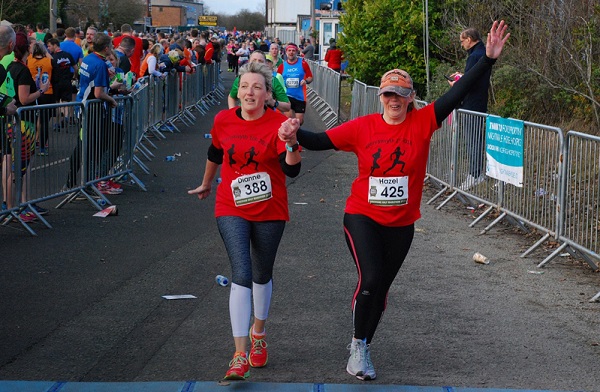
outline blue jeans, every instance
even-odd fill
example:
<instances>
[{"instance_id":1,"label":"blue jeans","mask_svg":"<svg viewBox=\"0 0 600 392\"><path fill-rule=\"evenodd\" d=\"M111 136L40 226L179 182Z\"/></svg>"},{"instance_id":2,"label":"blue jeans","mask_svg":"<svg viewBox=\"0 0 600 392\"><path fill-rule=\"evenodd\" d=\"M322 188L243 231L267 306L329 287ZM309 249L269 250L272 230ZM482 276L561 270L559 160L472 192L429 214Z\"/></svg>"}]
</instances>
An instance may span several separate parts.
<instances>
[{"instance_id":1,"label":"blue jeans","mask_svg":"<svg viewBox=\"0 0 600 392\"><path fill-rule=\"evenodd\" d=\"M223 216L217 218L218 229L223 240L230 260L232 272L232 282L251 289L253 282L260 284L266 284L272 279L274 263L278 247L282 237L285 226L285 221L249 221L236 216Z\"/></svg>"}]
</instances>

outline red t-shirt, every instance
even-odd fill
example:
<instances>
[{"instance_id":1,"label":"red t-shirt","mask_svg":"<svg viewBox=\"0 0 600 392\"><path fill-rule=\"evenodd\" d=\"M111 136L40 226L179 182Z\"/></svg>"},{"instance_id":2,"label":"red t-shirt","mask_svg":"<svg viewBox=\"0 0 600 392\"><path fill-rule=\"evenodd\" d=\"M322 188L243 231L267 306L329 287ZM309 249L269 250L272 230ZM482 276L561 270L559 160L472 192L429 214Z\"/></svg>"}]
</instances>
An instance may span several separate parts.
<instances>
[{"instance_id":1,"label":"red t-shirt","mask_svg":"<svg viewBox=\"0 0 600 392\"><path fill-rule=\"evenodd\" d=\"M422 109L409 111L405 120L400 125L389 125L383 119L381 114L373 114L358 118L327 131L328 136L337 149L356 153L358 160L358 176L353 182L350 195L347 200L345 212L351 214L361 214L369 217L382 225L395 227L410 225L420 218L420 207L423 185L428 157L430 141L434 131L438 128L432 103ZM377 188L377 197L373 194ZM373 197L379 198L369 201Z\"/></svg>"},{"instance_id":2,"label":"red t-shirt","mask_svg":"<svg viewBox=\"0 0 600 392\"><path fill-rule=\"evenodd\" d=\"M289 220L288 203L285 175L282 170L279 160L279 155L286 151L285 144L278 138L278 129L287 117L280 113L272 110L266 110L264 115L259 119L252 121L246 121L237 116L236 111L241 109L238 107L221 111L216 115L211 133L212 137L212 143L215 147L223 150L224 154L220 172L222 181L217 188L216 197L215 216L238 216L250 221ZM262 191L266 190L265 175L257 180L257 176L239 177L258 173L267 173L270 179L272 197L265 200L253 202L246 200L247 204L235 206L234 193L238 192L245 196L252 197L252 191Z\"/></svg>"},{"instance_id":3,"label":"red t-shirt","mask_svg":"<svg viewBox=\"0 0 600 392\"><path fill-rule=\"evenodd\" d=\"M129 59L131 64L131 71L138 75L139 75L143 53L143 43L141 38L131 35L135 42L135 46L134 51L132 55ZM114 48L117 48L123 38L123 35L120 36L113 39L113 44Z\"/></svg>"}]
</instances>

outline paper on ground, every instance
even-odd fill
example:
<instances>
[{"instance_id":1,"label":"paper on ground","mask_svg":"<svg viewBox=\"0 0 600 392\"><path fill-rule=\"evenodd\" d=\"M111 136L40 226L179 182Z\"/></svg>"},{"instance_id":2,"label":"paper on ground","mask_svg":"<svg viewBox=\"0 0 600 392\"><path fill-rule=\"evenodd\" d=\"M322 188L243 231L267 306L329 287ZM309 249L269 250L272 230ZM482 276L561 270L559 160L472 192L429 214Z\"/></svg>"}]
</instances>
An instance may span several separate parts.
<instances>
[{"instance_id":1,"label":"paper on ground","mask_svg":"<svg viewBox=\"0 0 600 392\"><path fill-rule=\"evenodd\" d=\"M116 206L114 205L112 205L98 212L93 215L95 217L100 217L104 218L110 215L116 215Z\"/></svg>"},{"instance_id":2,"label":"paper on ground","mask_svg":"<svg viewBox=\"0 0 600 392\"><path fill-rule=\"evenodd\" d=\"M183 295L163 295L162 297L168 300L185 299L193 299L197 298L196 296L189 294L185 294Z\"/></svg>"}]
</instances>

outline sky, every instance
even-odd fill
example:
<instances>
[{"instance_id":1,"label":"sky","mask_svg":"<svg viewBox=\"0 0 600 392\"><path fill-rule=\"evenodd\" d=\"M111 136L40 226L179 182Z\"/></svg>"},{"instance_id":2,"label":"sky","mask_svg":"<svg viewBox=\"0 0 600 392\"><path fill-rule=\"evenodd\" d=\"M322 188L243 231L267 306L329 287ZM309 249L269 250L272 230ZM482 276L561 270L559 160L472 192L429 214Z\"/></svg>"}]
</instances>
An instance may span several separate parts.
<instances>
[{"instance_id":1,"label":"sky","mask_svg":"<svg viewBox=\"0 0 600 392\"><path fill-rule=\"evenodd\" d=\"M265 0L203 0L204 6L209 8L211 12L232 15L236 14L243 9L246 9L252 12L256 12L259 6L264 10L265 4Z\"/></svg>"}]
</instances>

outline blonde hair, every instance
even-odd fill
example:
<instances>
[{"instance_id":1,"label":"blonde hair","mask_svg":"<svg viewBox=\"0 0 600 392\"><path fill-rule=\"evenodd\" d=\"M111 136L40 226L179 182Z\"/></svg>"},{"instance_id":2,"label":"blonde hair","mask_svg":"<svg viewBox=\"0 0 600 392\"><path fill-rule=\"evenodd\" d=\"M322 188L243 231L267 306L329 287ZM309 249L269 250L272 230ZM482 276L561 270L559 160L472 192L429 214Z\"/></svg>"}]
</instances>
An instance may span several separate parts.
<instances>
[{"instance_id":1,"label":"blonde hair","mask_svg":"<svg viewBox=\"0 0 600 392\"><path fill-rule=\"evenodd\" d=\"M254 73L259 74L263 76L265 81L265 87L268 93L272 92L272 72L266 64L257 62L252 62L246 64L239 69L239 73L240 81L244 74L250 73Z\"/></svg>"},{"instance_id":2,"label":"blonde hair","mask_svg":"<svg viewBox=\"0 0 600 392\"><path fill-rule=\"evenodd\" d=\"M45 57L47 53L46 46L42 43L37 41L33 44L31 56L36 57Z\"/></svg>"},{"instance_id":3,"label":"blonde hair","mask_svg":"<svg viewBox=\"0 0 600 392\"><path fill-rule=\"evenodd\" d=\"M150 53L156 57L158 57L162 50L162 45L157 43L153 45L150 51Z\"/></svg>"}]
</instances>

